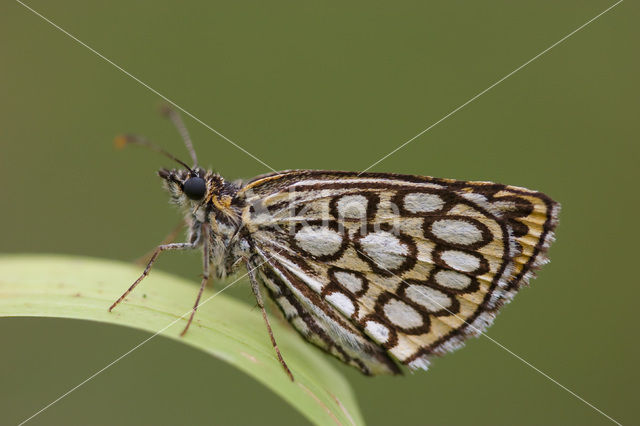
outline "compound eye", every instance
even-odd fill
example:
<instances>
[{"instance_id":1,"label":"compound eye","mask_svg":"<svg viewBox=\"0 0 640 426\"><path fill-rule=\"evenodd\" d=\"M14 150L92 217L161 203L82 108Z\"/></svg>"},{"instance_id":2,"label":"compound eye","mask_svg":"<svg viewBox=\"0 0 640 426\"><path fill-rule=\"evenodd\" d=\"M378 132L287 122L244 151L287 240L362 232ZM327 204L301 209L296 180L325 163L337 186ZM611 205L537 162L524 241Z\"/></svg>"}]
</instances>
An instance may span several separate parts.
<instances>
[{"instance_id":1,"label":"compound eye","mask_svg":"<svg viewBox=\"0 0 640 426\"><path fill-rule=\"evenodd\" d=\"M199 177L192 177L187 179L183 186L183 191L188 198L195 201L200 200L205 196L206 190L206 185L205 180Z\"/></svg>"}]
</instances>

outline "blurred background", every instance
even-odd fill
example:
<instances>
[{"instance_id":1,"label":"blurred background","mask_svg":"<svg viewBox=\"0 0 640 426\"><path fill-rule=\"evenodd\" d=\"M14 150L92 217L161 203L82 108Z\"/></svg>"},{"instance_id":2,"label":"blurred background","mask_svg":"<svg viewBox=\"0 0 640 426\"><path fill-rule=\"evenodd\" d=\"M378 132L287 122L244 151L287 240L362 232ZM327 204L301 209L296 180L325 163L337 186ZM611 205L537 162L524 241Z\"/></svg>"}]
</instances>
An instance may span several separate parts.
<instances>
[{"instance_id":1,"label":"blurred background","mask_svg":"<svg viewBox=\"0 0 640 426\"><path fill-rule=\"evenodd\" d=\"M362 170L614 3L605 1L467 2L298 2L122 1L100 2L28 0L29 5L274 168ZM636 423L639 346L635 316L640 288L637 275L638 208L639 103L638 6L626 1L378 165L372 170L501 182L544 191L563 204L556 242L550 250L551 263L503 311L487 334L622 423ZM154 172L171 162L143 149L114 150L112 138L123 131L144 134L181 158L189 158L173 126L157 114L160 98L14 1L0 4L0 195L2 199L0 253L63 253L132 261L159 243L179 221ZM306 419L256 382L223 363L176 342L158 337L30 422L34 425L189 424L304 424ZM368 379L349 367L338 366L351 382L368 424L606 424L610 421L485 338L471 340L464 349L434 362L430 372ZM16 424L145 338L145 333L120 327L64 320L2 319L0 323L0 424ZM229 179L248 178L269 170L192 119L186 117L202 165L212 167ZM198 255L166 254L156 267L194 280L194 293L200 271ZM252 306L249 289L244 281L227 292Z\"/></svg>"}]
</instances>

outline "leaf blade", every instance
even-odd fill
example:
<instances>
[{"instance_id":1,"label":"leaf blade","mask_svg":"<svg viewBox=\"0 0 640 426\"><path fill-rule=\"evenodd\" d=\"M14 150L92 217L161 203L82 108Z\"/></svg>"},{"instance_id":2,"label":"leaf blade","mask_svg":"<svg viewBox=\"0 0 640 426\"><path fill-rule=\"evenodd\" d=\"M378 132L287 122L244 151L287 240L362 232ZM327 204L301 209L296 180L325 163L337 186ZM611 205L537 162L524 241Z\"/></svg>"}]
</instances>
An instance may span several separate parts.
<instances>
[{"instance_id":1,"label":"leaf blade","mask_svg":"<svg viewBox=\"0 0 640 426\"><path fill-rule=\"evenodd\" d=\"M272 320L276 339L297 382L291 383L276 359L259 312L240 302L221 294L206 300L222 288L219 284L216 289L206 291L193 324L184 338L178 337L187 319L180 317L187 313L197 291L193 283L156 270L120 305L111 314L106 309L140 273L139 268L120 262L69 256L25 255L0 256L0 317L18 316L72 318L122 325L155 333L166 327L160 334L197 348L234 366L262 383L297 409L311 421L318 424L364 424L348 383L320 352L305 342L292 329Z\"/></svg>"}]
</instances>

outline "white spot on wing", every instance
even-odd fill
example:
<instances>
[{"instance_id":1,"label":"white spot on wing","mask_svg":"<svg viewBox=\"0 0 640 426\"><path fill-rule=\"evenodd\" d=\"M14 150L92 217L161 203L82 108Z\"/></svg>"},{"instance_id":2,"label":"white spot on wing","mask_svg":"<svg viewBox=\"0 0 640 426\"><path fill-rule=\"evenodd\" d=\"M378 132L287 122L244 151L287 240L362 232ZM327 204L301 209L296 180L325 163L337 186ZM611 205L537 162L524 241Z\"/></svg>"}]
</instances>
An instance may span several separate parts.
<instances>
[{"instance_id":1,"label":"white spot on wing","mask_svg":"<svg viewBox=\"0 0 640 426\"><path fill-rule=\"evenodd\" d=\"M469 286L471 282L471 278L469 276L462 274L458 272L446 270L439 270L435 275L435 281L440 285L449 288L460 290L464 289Z\"/></svg>"},{"instance_id":2,"label":"white spot on wing","mask_svg":"<svg viewBox=\"0 0 640 426\"><path fill-rule=\"evenodd\" d=\"M413 213L431 212L439 210L443 207L444 201L438 195L429 193L409 193L404 198L404 208Z\"/></svg>"},{"instance_id":3,"label":"white spot on wing","mask_svg":"<svg viewBox=\"0 0 640 426\"><path fill-rule=\"evenodd\" d=\"M392 299L385 304L383 309L386 316L391 322L397 326L407 329L423 326L423 321L422 317L414 308L400 300Z\"/></svg>"},{"instance_id":4,"label":"white spot on wing","mask_svg":"<svg viewBox=\"0 0 640 426\"><path fill-rule=\"evenodd\" d=\"M365 327L366 332L375 340L380 343L386 343L388 339L390 334L389 329L385 326L377 322L373 321L367 321Z\"/></svg>"},{"instance_id":5,"label":"white spot on wing","mask_svg":"<svg viewBox=\"0 0 640 426\"><path fill-rule=\"evenodd\" d=\"M456 244L467 245L476 243L482 241L482 231L476 226L466 221L451 219L441 219L431 223L431 232L438 238L449 243Z\"/></svg>"},{"instance_id":6,"label":"white spot on wing","mask_svg":"<svg viewBox=\"0 0 640 426\"><path fill-rule=\"evenodd\" d=\"M379 268L387 270L393 270L398 268L404 263L409 252L408 247L401 242L397 237L386 231L380 231L366 235L359 241L365 253Z\"/></svg>"},{"instance_id":7,"label":"white spot on wing","mask_svg":"<svg viewBox=\"0 0 640 426\"><path fill-rule=\"evenodd\" d=\"M337 281L348 290L352 293L357 293L363 289L363 285L362 278L354 274L346 272L340 271L336 271L334 275Z\"/></svg>"},{"instance_id":8,"label":"white spot on wing","mask_svg":"<svg viewBox=\"0 0 640 426\"><path fill-rule=\"evenodd\" d=\"M412 301L424 307L431 312L435 312L450 308L452 302L449 296L440 291L426 286L416 285L410 285L405 291L406 296Z\"/></svg>"},{"instance_id":9,"label":"white spot on wing","mask_svg":"<svg viewBox=\"0 0 640 426\"><path fill-rule=\"evenodd\" d=\"M318 226L305 226L295 234L295 238L297 245L307 252L315 256L323 256L332 255L338 252L342 244L343 240L342 236L337 232L326 227Z\"/></svg>"},{"instance_id":10,"label":"white spot on wing","mask_svg":"<svg viewBox=\"0 0 640 426\"><path fill-rule=\"evenodd\" d=\"M366 214L368 202L367 198L361 195L347 195L340 198L337 203L338 216L345 218L360 219L366 217Z\"/></svg>"},{"instance_id":11,"label":"white spot on wing","mask_svg":"<svg viewBox=\"0 0 640 426\"><path fill-rule=\"evenodd\" d=\"M461 251L455 250L448 250L441 253L440 257L447 265L453 269L464 272L472 272L476 270L480 267L480 260L476 257L470 254Z\"/></svg>"},{"instance_id":12,"label":"white spot on wing","mask_svg":"<svg viewBox=\"0 0 640 426\"><path fill-rule=\"evenodd\" d=\"M355 307L353 303L349 298L349 297L344 294L337 292L333 292L325 297L328 301L344 314L350 317L355 311Z\"/></svg>"}]
</instances>

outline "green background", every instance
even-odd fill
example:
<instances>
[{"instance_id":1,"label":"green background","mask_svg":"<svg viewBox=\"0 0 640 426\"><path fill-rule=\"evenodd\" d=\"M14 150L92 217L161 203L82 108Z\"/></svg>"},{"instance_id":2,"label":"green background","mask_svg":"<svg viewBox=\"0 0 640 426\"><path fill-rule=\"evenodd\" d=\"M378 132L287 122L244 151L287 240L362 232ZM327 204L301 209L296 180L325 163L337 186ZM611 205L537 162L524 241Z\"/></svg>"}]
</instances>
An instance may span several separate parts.
<instances>
[{"instance_id":1,"label":"green background","mask_svg":"<svg viewBox=\"0 0 640 426\"><path fill-rule=\"evenodd\" d=\"M206 2L126 1L98 2L32 0L28 4L273 167L362 170L614 3L601 1L376 2ZM636 270L638 252L639 108L638 5L626 1L375 167L374 170L507 183L545 191L563 205L552 261L500 316L487 334L623 424L636 423L639 346L635 312L640 291ZM143 134L184 159L188 157L173 127L155 112L160 98L14 1L0 4L0 197L2 201L0 251L77 254L132 261L158 243L180 219L161 189L155 170L171 163L142 149L113 150L112 137L127 130ZM260 385L225 364L178 343L158 337L40 415L29 424L302 424L305 419ZM370 379L340 365L352 384L368 424L606 424L610 421L485 338L471 340L464 349L434 362L430 372ZM117 327L64 320L12 319L0 321L0 424L16 424L145 338L145 333ZM186 117L202 164L231 179L251 177L269 170L193 120ZM196 255L166 254L156 267L193 279L195 292L200 258ZM251 308L250 290L244 282L228 290Z\"/></svg>"}]
</instances>

